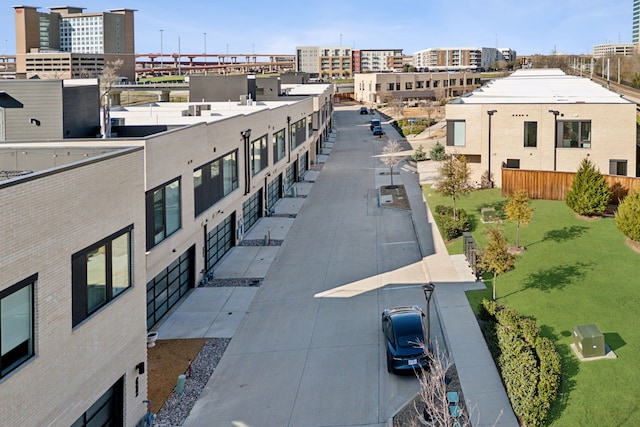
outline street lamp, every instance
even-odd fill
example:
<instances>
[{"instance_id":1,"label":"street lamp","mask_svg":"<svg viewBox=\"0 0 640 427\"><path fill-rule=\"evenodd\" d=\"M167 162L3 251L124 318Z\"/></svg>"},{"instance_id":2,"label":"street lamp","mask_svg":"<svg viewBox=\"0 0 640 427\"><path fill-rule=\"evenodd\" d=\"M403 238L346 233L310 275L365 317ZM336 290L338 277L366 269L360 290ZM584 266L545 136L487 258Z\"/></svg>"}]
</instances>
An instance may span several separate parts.
<instances>
[{"instance_id":1,"label":"street lamp","mask_svg":"<svg viewBox=\"0 0 640 427\"><path fill-rule=\"evenodd\" d=\"M432 283L427 283L422 286L426 301L427 301L427 348L431 349L430 337L431 333L430 322L430 304L431 298L435 289L435 285Z\"/></svg>"},{"instance_id":2,"label":"street lamp","mask_svg":"<svg viewBox=\"0 0 640 427\"><path fill-rule=\"evenodd\" d=\"M554 143L553 141L554 147L553 169L555 171L556 171L557 159L557 155L558 133L558 129L557 118L560 113L558 110L551 110L551 109L547 111L555 116L554 117Z\"/></svg>"},{"instance_id":3,"label":"street lamp","mask_svg":"<svg viewBox=\"0 0 640 427\"><path fill-rule=\"evenodd\" d=\"M491 140L492 122L492 118L493 114L497 112L497 110L488 110L487 113L489 118L488 127L488 177L487 177L490 183L493 183L492 179L491 170Z\"/></svg>"}]
</instances>

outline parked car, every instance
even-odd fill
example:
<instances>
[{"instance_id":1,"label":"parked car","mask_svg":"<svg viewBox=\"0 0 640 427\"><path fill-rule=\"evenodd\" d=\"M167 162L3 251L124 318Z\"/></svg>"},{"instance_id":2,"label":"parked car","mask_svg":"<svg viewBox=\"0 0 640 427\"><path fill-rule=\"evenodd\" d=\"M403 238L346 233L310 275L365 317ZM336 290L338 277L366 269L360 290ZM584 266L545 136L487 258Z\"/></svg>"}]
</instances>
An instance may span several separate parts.
<instances>
[{"instance_id":1,"label":"parked car","mask_svg":"<svg viewBox=\"0 0 640 427\"><path fill-rule=\"evenodd\" d=\"M375 126L373 129L373 135L380 136L384 134L384 131L383 131L381 126Z\"/></svg>"},{"instance_id":2,"label":"parked car","mask_svg":"<svg viewBox=\"0 0 640 427\"><path fill-rule=\"evenodd\" d=\"M374 127L379 126L381 126L381 123L379 119L372 119L370 122L370 130L373 131Z\"/></svg>"},{"instance_id":3,"label":"parked car","mask_svg":"<svg viewBox=\"0 0 640 427\"><path fill-rule=\"evenodd\" d=\"M359 115L369 114L369 112L367 108L367 107L362 106L364 107L360 107L359 113L361 114Z\"/></svg>"},{"instance_id":4,"label":"parked car","mask_svg":"<svg viewBox=\"0 0 640 427\"><path fill-rule=\"evenodd\" d=\"M385 339L387 369L389 373L412 372L421 368L428 369L429 360L424 350L426 332L423 319L425 315L418 306L401 306L384 310L382 314L382 328Z\"/></svg>"}]
</instances>

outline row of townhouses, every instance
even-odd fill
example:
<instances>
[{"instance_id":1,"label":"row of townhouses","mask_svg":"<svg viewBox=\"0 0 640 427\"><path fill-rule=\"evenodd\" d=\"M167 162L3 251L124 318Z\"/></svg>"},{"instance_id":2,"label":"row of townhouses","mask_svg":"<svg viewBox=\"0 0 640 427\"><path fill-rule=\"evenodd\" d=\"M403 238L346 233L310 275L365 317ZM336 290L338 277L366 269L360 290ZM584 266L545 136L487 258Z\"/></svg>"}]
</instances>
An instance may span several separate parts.
<instances>
[{"instance_id":1,"label":"row of townhouses","mask_svg":"<svg viewBox=\"0 0 640 427\"><path fill-rule=\"evenodd\" d=\"M189 97L199 102L149 104L144 106L111 108L111 138L96 138L100 131L98 86L93 82L66 80L4 81L0 83L0 195L2 210L0 254L0 425L140 425L146 412L147 384L147 333L233 247L240 243L248 229L312 167L331 128L333 86L292 84L283 89L287 96L260 99L245 90L262 86L243 75L243 92L223 101L210 101L212 91L204 81L195 82ZM222 85L221 91L230 84L212 79L210 85Z\"/></svg>"}]
</instances>

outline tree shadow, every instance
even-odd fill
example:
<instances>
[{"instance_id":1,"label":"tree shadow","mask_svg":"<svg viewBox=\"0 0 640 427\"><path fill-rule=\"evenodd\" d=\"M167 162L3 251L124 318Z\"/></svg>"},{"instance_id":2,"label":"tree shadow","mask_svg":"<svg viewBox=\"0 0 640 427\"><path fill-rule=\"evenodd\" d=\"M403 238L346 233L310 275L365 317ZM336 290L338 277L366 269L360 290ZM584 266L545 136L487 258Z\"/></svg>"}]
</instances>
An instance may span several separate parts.
<instances>
[{"instance_id":1,"label":"tree shadow","mask_svg":"<svg viewBox=\"0 0 640 427\"><path fill-rule=\"evenodd\" d=\"M615 352L618 349L626 345L626 341L623 340L618 333L614 332L609 332L611 333L603 333L605 341L605 343L611 350Z\"/></svg>"},{"instance_id":2,"label":"tree shadow","mask_svg":"<svg viewBox=\"0 0 640 427\"><path fill-rule=\"evenodd\" d=\"M503 298L530 289L536 289L544 292L548 292L552 290L562 290L568 285L573 284L576 280L585 277L584 270L590 268L590 263L577 262L571 265L564 265L556 266L530 274L524 281L521 288L501 297Z\"/></svg>"},{"instance_id":3,"label":"tree shadow","mask_svg":"<svg viewBox=\"0 0 640 427\"><path fill-rule=\"evenodd\" d=\"M561 360L562 370L562 375L558 395L550 408L547 420L547 425L551 425L560 418L563 411L567 406L571 392L575 389L577 382L575 379L579 371L579 361L574 355L570 345L560 342L560 338L555 334L553 328L546 325L539 325L540 329L540 335L551 339L554 343ZM559 335L566 337L573 334L568 331L562 331Z\"/></svg>"},{"instance_id":4,"label":"tree shadow","mask_svg":"<svg viewBox=\"0 0 640 427\"><path fill-rule=\"evenodd\" d=\"M575 239L579 237L586 232L590 228L583 226L571 226L569 227L563 227L562 229L552 230L548 231L543 237L543 241L551 240L557 243L560 243Z\"/></svg>"},{"instance_id":5,"label":"tree shadow","mask_svg":"<svg viewBox=\"0 0 640 427\"><path fill-rule=\"evenodd\" d=\"M565 227L561 229L553 230L546 232L542 239L538 241L527 244L527 246L531 246L542 242L550 240L558 243L562 243L579 237L587 231L589 227L581 226L572 226L568 227Z\"/></svg>"}]
</instances>

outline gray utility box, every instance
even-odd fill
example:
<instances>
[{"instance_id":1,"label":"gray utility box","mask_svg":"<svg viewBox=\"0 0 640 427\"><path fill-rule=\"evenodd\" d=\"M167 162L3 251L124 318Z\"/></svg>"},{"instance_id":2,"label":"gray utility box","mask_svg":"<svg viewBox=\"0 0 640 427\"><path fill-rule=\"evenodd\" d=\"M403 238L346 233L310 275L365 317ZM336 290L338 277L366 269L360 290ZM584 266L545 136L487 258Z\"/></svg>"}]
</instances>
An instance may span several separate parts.
<instances>
[{"instance_id":1,"label":"gray utility box","mask_svg":"<svg viewBox=\"0 0 640 427\"><path fill-rule=\"evenodd\" d=\"M589 324L587 325L579 325L574 327L574 343L576 347L581 354L585 358L605 356L605 343L604 336L595 324Z\"/></svg>"}]
</instances>

